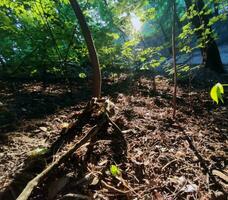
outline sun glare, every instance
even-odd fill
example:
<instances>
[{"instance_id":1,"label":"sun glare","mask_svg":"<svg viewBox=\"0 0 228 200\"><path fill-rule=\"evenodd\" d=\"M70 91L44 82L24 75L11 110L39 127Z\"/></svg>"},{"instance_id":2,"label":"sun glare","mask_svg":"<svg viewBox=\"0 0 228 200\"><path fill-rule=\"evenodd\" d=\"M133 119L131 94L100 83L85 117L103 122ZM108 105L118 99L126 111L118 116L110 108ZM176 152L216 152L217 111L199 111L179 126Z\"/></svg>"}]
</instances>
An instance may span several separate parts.
<instances>
[{"instance_id":1,"label":"sun glare","mask_svg":"<svg viewBox=\"0 0 228 200\"><path fill-rule=\"evenodd\" d=\"M131 13L130 16L131 14L131 22L134 29L134 30L138 32L138 30L139 32L142 26L142 24L140 20L136 15L135 13Z\"/></svg>"}]
</instances>

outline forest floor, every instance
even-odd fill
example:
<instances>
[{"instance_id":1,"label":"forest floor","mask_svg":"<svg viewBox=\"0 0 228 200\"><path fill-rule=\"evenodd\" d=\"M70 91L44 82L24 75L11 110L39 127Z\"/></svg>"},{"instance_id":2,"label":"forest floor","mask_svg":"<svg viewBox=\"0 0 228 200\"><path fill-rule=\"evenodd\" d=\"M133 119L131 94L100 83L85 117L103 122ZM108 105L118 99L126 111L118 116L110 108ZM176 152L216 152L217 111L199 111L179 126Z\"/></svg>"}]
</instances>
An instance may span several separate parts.
<instances>
[{"instance_id":1,"label":"forest floor","mask_svg":"<svg viewBox=\"0 0 228 200\"><path fill-rule=\"evenodd\" d=\"M67 199L67 194L69 199L93 199L151 199L163 200L186 199L216 199L220 200L227 199L227 177L228 171L226 154L227 150L228 116L228 99L226 95L224 104L218 106L213 103L209 96L210 87L203 85L180 84L178 88L176 119L172 119L172 96L173 86L168 79L161 76L156 76L156 93L153 89L152 81L146 77L129 77L123 76L118 79L104 80L103 95L109 97L111 101L115 103L115 114L111 119L123 130L122 134L116 133L111 126L94 142L93 150L88 153L86 145L72 156L70 160L55 171L52 176L38 187L30 199ZM74 85L73 94L69 94L64 84L48 84L44 90L41 82L23 83L1 82L0 93L0 107L1 111L0 122L0 200L7 200L16 199L25 186L27 182L43 169L42 164L38 165L31 171L24 171L28 162L28 153L38 147L49 146L58 137L64 123L70 123L82 110L88 101L89 91L85 90L86 85ZM112 164L118 166L122 173L122 181L111 175L109 169ZM90 171L97 175L91 183L79 182ZM65 186L62 191L57 191L61 184ZM75 138L65 149L69 147L79 138Z\"/></svg>"}]
</instances>

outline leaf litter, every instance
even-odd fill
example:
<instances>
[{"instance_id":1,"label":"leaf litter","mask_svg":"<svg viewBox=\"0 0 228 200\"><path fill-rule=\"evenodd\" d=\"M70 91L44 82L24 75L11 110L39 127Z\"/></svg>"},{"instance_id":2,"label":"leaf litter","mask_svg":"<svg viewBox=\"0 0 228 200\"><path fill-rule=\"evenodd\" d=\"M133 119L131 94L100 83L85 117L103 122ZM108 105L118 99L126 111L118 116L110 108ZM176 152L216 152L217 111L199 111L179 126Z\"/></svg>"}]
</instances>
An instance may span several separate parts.
<instances>
[{"instance_id":1,"label":"leaf litter","mask_svg":"<svg viewBox=\"0 0 228 200\"><path fill-rule=\"evenodd\" d=\"M226 198L227 187L225 178L227 173L227 162L226 157L228 117L226 96L224 96L224 105L218 107L211 102L208 91L192 87L189 92L184 85L178 89L178 104L177 119L172 120L172 104L171 100L172 86L164 77L158 77L159 84L155 94L151 88L152 82L146 78L141 78L133 83L125 92L115 94L112 90L112 84L107 84L107 91L112 91L111 98L119 110L112 120L123 130L121 135L111 135L112 130L107 130L107 134L97 139L90 154L86 154L88 147L82 149L80 153L75 155L69 163L62 167L53 175L52 180L47 180L34 194L32 199L45 199L45 194L55 199L60 199L68 194L83 195L93 199L202 199L221 199ZM12 185L15 176L25 167L23 164L27 157L27 153L43 147L45 140L45 148L58 136L59 129L68 127L73 118L68 116L81 111L83 103L79 106L72 106L58 111L40 120L24 121L24 125L19 129L17 134L7 134L7 140L1 140L0 177L0 190L2 194L11 186L11 190L15 194L19 193L17 186ZM117 171L121 169L122 182L105 171L110 170L110 166L118 166ZM75 187L75 183L82 179L87 172L96 174L89 185L85 181ZM52 192L46 189L48 185L57 190ZM185 137L190 137L191 145ZM65 176L70 173L74 173L71 177ZM188 95L193 91L195 95ZM40 128L41 132L35 132ZM28 134L34 130L34 134ZM34 176L31 172L30 176Z\"/></svg>"}]
</instances>

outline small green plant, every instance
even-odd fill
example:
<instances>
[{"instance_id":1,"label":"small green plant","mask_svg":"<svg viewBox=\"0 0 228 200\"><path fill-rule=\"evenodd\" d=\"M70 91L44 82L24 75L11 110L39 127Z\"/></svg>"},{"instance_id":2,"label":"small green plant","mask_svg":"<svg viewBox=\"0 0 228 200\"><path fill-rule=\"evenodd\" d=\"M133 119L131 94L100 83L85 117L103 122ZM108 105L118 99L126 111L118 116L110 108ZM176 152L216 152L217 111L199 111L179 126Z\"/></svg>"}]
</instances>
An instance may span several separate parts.
<instances>
[{"instance_id":1,"label":"small green plant","mask_svg":"<svg viewBox=\"0 0 228 200\"><path fill-rule=\"evenodd\" d=\"M213 101L215 101L218 105L219 101L220 100L223 104L224 102L222 95L224 94L224 87L228 86L228 84L224 84L218 83L216 84L212 87L212 88L210 92L210 95Z\"/></svg>"},{"instance_id":2,"label":"small green plant","mask_svg":"<svg viewBox=\"0 0 228 200\"><path fill-rule=\"evenodd\" d=\"M119 166L113 165L110 166L110 171L112 175L116 177L117 176L121 175L121 172L119 168L117 167Z\"/></svg>"}]
</instances>

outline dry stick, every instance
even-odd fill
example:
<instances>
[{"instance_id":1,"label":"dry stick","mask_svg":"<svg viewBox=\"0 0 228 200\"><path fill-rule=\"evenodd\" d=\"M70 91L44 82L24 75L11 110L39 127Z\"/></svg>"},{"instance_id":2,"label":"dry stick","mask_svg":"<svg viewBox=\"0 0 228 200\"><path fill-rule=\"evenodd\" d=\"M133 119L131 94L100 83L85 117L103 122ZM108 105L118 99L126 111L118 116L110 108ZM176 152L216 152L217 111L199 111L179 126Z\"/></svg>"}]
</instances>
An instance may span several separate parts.
<instances>
[{"instance_id":1,"label":"dry stick","mask_svg":"<svg viewBox=\"0 0 228 200\"><path fill-rule=\"evenodd\" d=\"M79 194L68 193L70 194L67 194L60 198L60 200L69 199L79 199L90 200L92 199L88 196Z\"/></svg>"},{"instance_id":2,"label":"dry stick","mask_svg":"<svg viewBox=\"0 0 228 200\"><path fill-rule=\"evenodd\" d=\"M114 187L106 183L105 181L101 180L101 182L103 185L105 187L114 191L115 192L119 193L126 194L130 192L130 190L126 191L121 190Z\"/></svg>"},{"instance_id":3,"label":"dry stick","mask_svg":"<svg viewBox=\"0 0 228 200\"><path fill-rule=\"evenodd\" d=\"M50 165L33 179L28 183L22 192L17 199L18 200L28 200L32 192L35 188L44 178L48 176L48 175L52 170L56 168L67 159L69 158L71 154L72 154L83 145L92 137L98 132L104 123L105 123L106 119L104 119L97 125L96 125L92 128L90 130L83 138L70 149L60 157L60 158Z\"/></svg>"},{"instance_id":4,"label":"dry stick","mask_svg":"<svg viewBox=\"0 0 228 200\"><path fill-rule=\"evenodd\" d=\"M55 154L57 153L57 152L61 147L63 145L71 138L73 138L78 131L86 124L87 120L88 118L89 120L91 113L92 108L93 110L93 103L89 102L86 106L84 110L79 116L77 121L72 123L71 123L67 129L62 129L62 130L59 137L51 146L49 150L45 156L46 158L51 157Z\"/></svg>"},{"instance_id":5,"label":"dry stick","mask_svg":"<svg viewBox=\"0 0 228 200\"><path fill-rule=\"evenodd\" d=\"M121 182L122 182L123 185L132 192L140 198L140 195L136 192L135 191L129 184L128 186L128 183L121 177L115 177Z\"/></svg>"},{"instance_id":6,"label":"dry stick","mask_svg":"<svg viewBox=\"0 0 228 200\"><path fill-rule=\"evenodd\" d=\"M111 119L107 113L106 114L106 118L107 116L108 120L114 127L118 132L122 134L122 131L117 124L113 121Z\"/></svg>"},{"instance_id":7,"label":"dry stick","mask_svg":"<svg viewBox=\"0 0 228 200\"><path fill-rule=\"evenodd\" d=\"M162 167L162 171L165 171L163 170L167 168L167 167L175 162L176 162L180 159L175 159L169 162L164 166Z\"/></svg>"}]
</instances>

